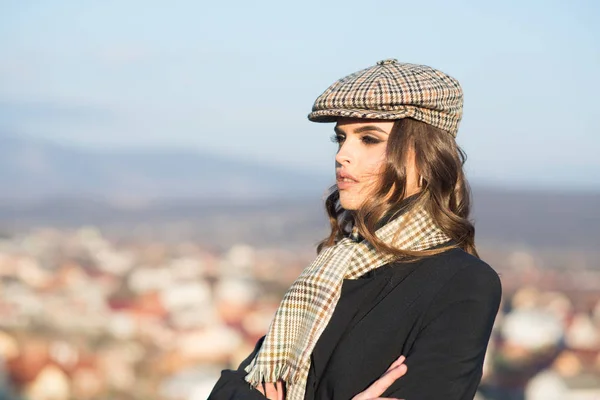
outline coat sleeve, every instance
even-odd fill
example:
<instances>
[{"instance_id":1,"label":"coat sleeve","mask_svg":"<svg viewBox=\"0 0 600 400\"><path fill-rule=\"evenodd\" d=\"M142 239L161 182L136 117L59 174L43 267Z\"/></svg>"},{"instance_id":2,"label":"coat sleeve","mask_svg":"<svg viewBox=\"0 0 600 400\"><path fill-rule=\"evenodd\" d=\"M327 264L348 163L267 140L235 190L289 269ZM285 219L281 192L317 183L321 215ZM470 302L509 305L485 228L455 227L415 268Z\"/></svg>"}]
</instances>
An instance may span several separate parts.
<instances>
[{"instance_id":1,"label":"coat sleeve","mask_svg":"<svg viewBox=\"0 0 600 400\"><path fill-rule=\"evenodd\" d=\"M264 335L257 343L253 351L240 365L237 370L231 370L227 369L222 371L219 379L216 383L207 400L264 400L266 397L244 380L246 373L244 369L253 359L260 349L265 337Z\"/></svg>"},{"instance_id":2,"label":"coat sleeve","mask_svg":"<svg viewBox=\"0 0 600 400\"><path fill-rule=\"evenodd\" d=\"M382 396L410 400L431 400L435 399L458 400L473 400L481 378L484 357L501 298L501 284L497 273L485 263L464 267L451 278L434 298L424 316L422 327L406 357L407 373L393 383Z\"/></svg>"}]
</instances>

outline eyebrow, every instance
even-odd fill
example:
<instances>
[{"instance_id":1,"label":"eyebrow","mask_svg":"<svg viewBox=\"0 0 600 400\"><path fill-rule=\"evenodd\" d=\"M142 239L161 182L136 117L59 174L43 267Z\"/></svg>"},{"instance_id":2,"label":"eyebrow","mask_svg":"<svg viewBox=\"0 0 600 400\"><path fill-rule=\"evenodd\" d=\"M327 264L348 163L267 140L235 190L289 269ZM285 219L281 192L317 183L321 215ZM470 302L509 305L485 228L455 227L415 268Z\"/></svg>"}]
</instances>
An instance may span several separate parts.
<instances>
[{"instance_id":1,"label":"eyebrow","mask_svg":"<svg viewBox=\"0 0 600 400\"><path fill-rule=\"evenodd\" d=\"M389 135L389 133L375 125L368 125L357 128L353 133L357 134L369 131L375 131L380 132L384 134ZM336 133L345 134L345 133L342 129L337 126L333 128Z\"/></svg>"}]
</instances>

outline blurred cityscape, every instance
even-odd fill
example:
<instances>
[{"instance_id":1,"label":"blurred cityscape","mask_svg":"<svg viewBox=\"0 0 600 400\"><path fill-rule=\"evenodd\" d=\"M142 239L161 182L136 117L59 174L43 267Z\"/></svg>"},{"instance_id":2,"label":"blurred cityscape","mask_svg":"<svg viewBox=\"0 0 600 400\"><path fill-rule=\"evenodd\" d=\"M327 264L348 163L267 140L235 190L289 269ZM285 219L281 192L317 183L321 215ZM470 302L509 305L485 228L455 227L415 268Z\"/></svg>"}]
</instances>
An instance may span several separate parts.
<instances>
[{"instance_id":1,"label":"blurred cityscape","mask_svg":"<svg viewBox=\"0 0 600 400\"><path fill-rule=\"evenodd\" d=\"M250 352L256 340L262 336L287 285L293 280L309 257L285 251L263 250L241 245L219 252L191 243L172 245L157 242L111 241L94 228L83 228L72 231L44 229L1 240L0 277L2 284L0 299L0 347L2 399L205 399L222 368L237 364Z\"/></svg>"},{"instance_id":2,"label":"blurred cityscape","mask_svg":"<svg viewBox=\"0 0 600 400\"><path fill-rule=\"evenodd\" d=\"M296 215L288 209L269 205L235 213L230 209L206 210L203 229L190 230L181 221L153 229L129 219L118 228L107 220L94 225L58 223L49 216L40 227L30 221L24 225L8 224L0 240L0 400L138 400L205 400L223 368L237 367L264 333L285 290L315 254L314 243L327 232L320 214L302 212L296 204ZM505 293L486 359L483 378L478 394L478 400L600 399L600 257L594 247L510 245L484 235L479 248L482 257L500 273ZM214 232L212 238L197 231Z\"/></svg>"}]
</instances>

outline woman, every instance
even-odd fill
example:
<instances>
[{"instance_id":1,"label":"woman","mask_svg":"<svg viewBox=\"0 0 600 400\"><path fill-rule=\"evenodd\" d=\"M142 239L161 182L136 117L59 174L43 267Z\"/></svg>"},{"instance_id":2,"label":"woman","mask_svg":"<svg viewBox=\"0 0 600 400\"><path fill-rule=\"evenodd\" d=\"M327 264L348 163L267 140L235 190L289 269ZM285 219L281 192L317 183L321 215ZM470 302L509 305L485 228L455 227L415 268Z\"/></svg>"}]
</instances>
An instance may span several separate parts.
<instances>
[{"instance_id":1,"label":"woman","mask_svg":"<svg viewBox=\"0 0 600 400\"><path fill-rule=\"evenodd\" d=\"M308 119L317 122L336 122L334 140L339 147L336 157L336 185L325 202L331 225L331 233L318 247L318 255L286 293L266 336L258 342L254 352L235 370L224 370L212 393L210 399L361 399L388 397L412 400L443 399L473 399L480 380L484 356L501 297L501 283L493 269L478 258L474 242L474 227L469 221L469 190L462 168L465 156L454 141L462 114L462 91L456 79L430 67L386 60L334 82L316 101Z\"/></svg>"}]
</instances>

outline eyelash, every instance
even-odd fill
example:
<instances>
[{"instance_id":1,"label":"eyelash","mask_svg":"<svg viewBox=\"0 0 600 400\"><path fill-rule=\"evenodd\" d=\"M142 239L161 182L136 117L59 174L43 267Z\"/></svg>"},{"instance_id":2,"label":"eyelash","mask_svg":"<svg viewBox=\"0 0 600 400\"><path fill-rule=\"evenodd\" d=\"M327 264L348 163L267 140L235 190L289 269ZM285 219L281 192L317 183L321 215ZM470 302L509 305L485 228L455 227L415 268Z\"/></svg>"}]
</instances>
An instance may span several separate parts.
<instances>
[{"instance_id":1,"label":"eyelash","mask_svg":"<svg viewBox=\"0 0 600 400\"><path fill-rule=\"evenodd\" d=\"M381 142L382 141L371 136L366 136L361 137L361 141L366 145L370 145L377 144ZM340 145L345 141L345 137L341 135L333 134L331 137L331 141Z\"/></svg>"},{"instance_id":2,"label":"eyelash","mask_svg":"<svg viewBox=\"0 0 600 400\"><path fill-rule=\"evenodd\" d=\"M341 136L334 134L332 136L331 134L330 140L334 143L340 144L343 140Z\"/></svg>"}]
</instances>

